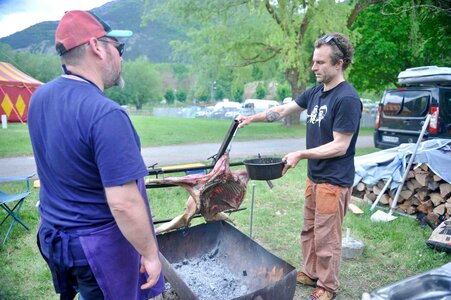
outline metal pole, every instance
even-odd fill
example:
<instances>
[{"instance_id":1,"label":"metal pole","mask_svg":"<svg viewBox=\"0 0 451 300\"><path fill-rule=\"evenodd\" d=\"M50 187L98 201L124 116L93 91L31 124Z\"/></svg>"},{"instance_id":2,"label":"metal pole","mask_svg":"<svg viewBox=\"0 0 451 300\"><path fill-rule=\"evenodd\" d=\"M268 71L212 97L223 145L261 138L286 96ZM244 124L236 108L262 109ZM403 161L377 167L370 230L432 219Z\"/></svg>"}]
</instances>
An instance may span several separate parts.
<instances>
[{"instance_id":1,"label":"metal pole","mask_svg":"<svg viewBox=\"0 0 451 300\"><path fill-rule=\"evenodd\" d=\"M250 219L250 235L249 235L252 240L252 233L253 219L253 215L254 199L255 189L255 185L256 184L252 183L252 191L251 202Z\"/></svg>"}]
</instances>

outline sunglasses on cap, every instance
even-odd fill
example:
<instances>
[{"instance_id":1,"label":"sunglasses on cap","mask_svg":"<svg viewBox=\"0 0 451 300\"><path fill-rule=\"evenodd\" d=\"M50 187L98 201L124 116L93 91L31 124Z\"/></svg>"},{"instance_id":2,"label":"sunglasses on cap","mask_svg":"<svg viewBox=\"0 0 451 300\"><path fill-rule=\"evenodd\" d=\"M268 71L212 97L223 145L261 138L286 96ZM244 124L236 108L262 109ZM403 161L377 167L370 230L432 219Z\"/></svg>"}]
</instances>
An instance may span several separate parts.
<instances>
[{"instance_id":1,"label":"sunglasses on cap","mask_svg":"<svg viewBox=\"0 0 451 300\"><path fill-rule=\"evenodd\" d=\"M99 38L98 40L102 42L113 44L118 51L119 52L119 56L122 56L124 52L125 48L125 43L116 41L110 39L104 38Z\"/></svg>"},{"instance_id":2,"label":"sunglasses on cap","mask_svg":"<svg viewBox=\"0 0 451 300\"><path fill-rule=\"evenodd\" d=\"M321 39L323 41L327 44L330 42L333 42L341 52L344 56L345 54L345 52L342 46L336 37L332 35L325 35L319 39Z\"/></svg>"}]
</instances>

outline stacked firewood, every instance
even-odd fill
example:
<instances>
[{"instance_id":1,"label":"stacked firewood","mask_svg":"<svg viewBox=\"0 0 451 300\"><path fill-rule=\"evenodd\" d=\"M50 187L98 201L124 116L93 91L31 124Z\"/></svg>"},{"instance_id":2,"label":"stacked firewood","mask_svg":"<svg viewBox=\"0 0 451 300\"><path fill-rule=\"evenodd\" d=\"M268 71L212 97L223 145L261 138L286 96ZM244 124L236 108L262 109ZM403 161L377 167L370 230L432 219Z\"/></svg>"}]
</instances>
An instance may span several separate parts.
<instances>
[{"instance_id":1,"label":"stacked firewood","mask_svg":"<svg viewBox=\"0 0 451 300\"><path fill-rule=\"evenodd\" d=\"M451 215L451 185L445 181L439 176L433 173L426 164L422 164L414 167L409 171L397 202L397 206L396 210L411 215L421 212L425 214L429 214L433 213L438 216L444 216L447 220ZM370 204L374 202L383 189L386 181L381 180L375 185L370 186L360 182L354 187L352 195L362 199ZM394 197L396 193L396 189L392 190L388 188L381 197L378 205L383 206L391 207Z\"/></svg>"}]
</instances>

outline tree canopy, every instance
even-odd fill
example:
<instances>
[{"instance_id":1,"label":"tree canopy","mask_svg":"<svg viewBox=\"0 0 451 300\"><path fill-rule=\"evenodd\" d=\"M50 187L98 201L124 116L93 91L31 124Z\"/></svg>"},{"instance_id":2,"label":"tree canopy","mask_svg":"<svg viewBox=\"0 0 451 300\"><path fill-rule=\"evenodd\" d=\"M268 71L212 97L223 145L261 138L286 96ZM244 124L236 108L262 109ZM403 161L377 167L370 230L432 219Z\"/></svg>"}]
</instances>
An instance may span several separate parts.
<instances>
[{"instance_id":1,"label":"tree canopy","mask_svg":"<svg viewBox=\"0 0 451 300\"><path fill-rule=\"evenodd\" d=\"M273 66L275 72L283 72L285 79L290 85L292 95L296 95L305 89L310 76L310 60L314 40L326 32L339 31L346 33L346 17L352 7L344 2L337 3L333 0L311 1L253 1L233 0L229 1L213 0L208 1L194 0L179 1L175 0L167 0L152 8L144 18L149 20L162 13L172 16L172 20L179 22L185 22L188 30L189 41L176 41L172 43L177 53L192 57L195 64L208 77L217 77L216 73L223 68L244 68L235 72L238 79L240 72L246 72L247 67L254 65L252 72ZM293 123L299 123L299 116L295 116ZM255 70L255 65L260 67Z\"/></svg>"},{"instance_id":2,"label":"tree canopy","mask_svg":"<svg viewBox=\"0 0 451 300\"><path fill-rule=\"evenodd\" d=\"M133 61L127 61L123 66L123 75L126 83L124 88L122 89L116 87L106 91L107 95L120 104L129 104L134 105L138 109L142 108L143 104L151 102L159 102L164 98L160 86L160 80L159 75L148 61L144 59L138 59Z\"/></svg>"},{"instance_id":3,"label":"tree canopy","mask_svg":"<svg viewBox=\"0 0 451 300\"><path fill-rule=\"evenodd\" d=\"M451 66L451 24L449 20L451 13L451 2L446 0L355 0L340 2L333 0L304 1L298 0L151 0L145 0L147 9L142 16L145 22L153 19L164 20L169 24L184 29L188 39L172 40L171 44L175 51L176 59L186 63L153 65L143 58L132 61L123 60L123 71L127 86L122 90L115 88L107 91L107 95L121 104L129 104L140 108L146 103L159 103L163 98L163 91L171 91L172 95L166 94L168 102L180 99L206 101L227 98L242 102L244 97L250 97L246 84L252 82L276 82L278 100L296 95L316 82L310 67L314 41L327 32L342 32L350 37L356 48L354 62L346 72L346 77L362 95L380 95L386 87L395 87L398 73L406 68L428 65ZM56 55L36 54L14 51L10 47L0 44L0 60L12 63L20 69L41 81L46 82L61 74L60 60ZM261 98L265 87L267 95L274 95L267 86L261 85L259 93ZM292 116L293 125L299 120L299 116Z\"/></svg>"},{"instance_id":4,"label":"tree canopy","mask_svg":"<svg viewBox=\"0 0 451 300\"><path fill-rule=\"evenodd\" d=\"M396 83L396 74L409 67L434 64L444 66L450 65L450 2L442 0L359 0L340 2L333 0L306 1L284 0L273 1L237 0L224 1L220 0L182 0L160 1L145 13L144 20L149 20L163 13L173 20L185 24L189 41L173 41L172 45L178 55L190 58L198 71L200 80L205 82L204 78L216 78L223 68L234 68L232 82L238 82L245 77L260 80L265 78L263 70L270 71L273 79L281 73L285 75L280 83L287 82L291 87L291 95L296 95L315 82L310 69L310 63L314 41L324 33L336 31L346 34L353 40L356 51L354 63L347 72L350 81L361 92L382 92L383 89Z\"/></svg>"},{"instance_id":5,"label":"tree canopy","mask_svg":"<svg viewBox=\"0 0 451 300\"><path fill-rule=\"evenodd\" d=\"M352 27L356 46L355 58L350 78L355 86L361 90L381 91L390 86L394 87L397 83L397 76L399 72L408 68L427 65L451 66L451 31L449 15L445 11L435 9L430 4L434 1L424 1L422 6L420 1L389 0L389 3L379 3L365 9L361 14Z\"/></svg>"}]
</instances>

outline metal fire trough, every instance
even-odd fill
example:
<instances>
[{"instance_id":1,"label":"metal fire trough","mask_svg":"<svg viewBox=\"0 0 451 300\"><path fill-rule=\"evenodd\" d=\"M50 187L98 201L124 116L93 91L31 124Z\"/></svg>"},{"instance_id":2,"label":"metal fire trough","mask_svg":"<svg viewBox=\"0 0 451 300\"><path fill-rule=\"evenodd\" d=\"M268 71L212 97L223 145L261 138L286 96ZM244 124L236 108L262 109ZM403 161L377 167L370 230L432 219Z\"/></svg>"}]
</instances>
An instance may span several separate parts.
<instances>
[{"instance_id":1,"label":"metal fire trough","mask_svg":"<svg viewBox=\"0 0 451 300\"><path fill-rule=\"evenodd\" d=\"M157 235L160 257L165 276L178 296L183 300L200 299L210 299L215 300L219 299L280 300L293 300L296 283L296 271L294 267L269 252L250 238L231 225L223 221L207 223ZM150 167L149 175L159 176L167 173L206 170L212 169L214 165L227 150L238 128L238 122L234 119L217 154L211 157L213 161L212 165L188 168L178 168L166 169ZM147 185L146 188L154 188L168 187L172 185ZM251 236L252 234L252 218L253 210L251 205ZM232 166L243 165L243 162L230 164ZM154 221L158 223L163 221Z\"/></svg>"},{"instance_id":2,"label":"metal fire trough","mask_svg":"<svg viewBox=\"0 0 451 300\"><path fill-rule=\"evenodd\" d=\"M174 290L181 299L237 299L274 300L293 299L296 285L296 271L294 267L269 252L257 243L224 221L217 221L182 229L157 236L164 273Z\"/></svg>"}]
</instances>

